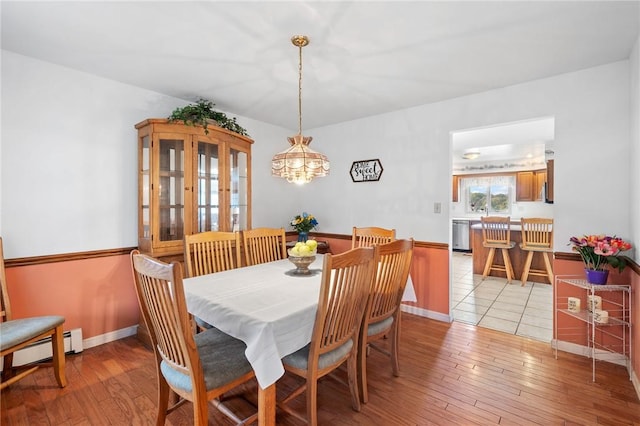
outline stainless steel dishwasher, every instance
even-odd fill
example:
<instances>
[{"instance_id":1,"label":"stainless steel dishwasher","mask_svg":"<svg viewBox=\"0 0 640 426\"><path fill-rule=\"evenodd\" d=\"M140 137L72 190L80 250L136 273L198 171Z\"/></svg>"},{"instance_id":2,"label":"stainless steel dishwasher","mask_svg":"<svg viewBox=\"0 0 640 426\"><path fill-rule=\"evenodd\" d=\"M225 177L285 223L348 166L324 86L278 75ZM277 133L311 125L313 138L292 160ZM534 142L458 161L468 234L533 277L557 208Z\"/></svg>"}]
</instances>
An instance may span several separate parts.
<instances>
[{"instance_id":1,"label":"stainless steel dishwasher","mask_svg":"<svg viewBox=\"0 0 640 426\"><path fill-rule=\"evenodd\" d=\"M456 219L452 221L452 249L456 251L470 251L470 229L469 220L460 220Z\"/></svg>"}]
</instances>

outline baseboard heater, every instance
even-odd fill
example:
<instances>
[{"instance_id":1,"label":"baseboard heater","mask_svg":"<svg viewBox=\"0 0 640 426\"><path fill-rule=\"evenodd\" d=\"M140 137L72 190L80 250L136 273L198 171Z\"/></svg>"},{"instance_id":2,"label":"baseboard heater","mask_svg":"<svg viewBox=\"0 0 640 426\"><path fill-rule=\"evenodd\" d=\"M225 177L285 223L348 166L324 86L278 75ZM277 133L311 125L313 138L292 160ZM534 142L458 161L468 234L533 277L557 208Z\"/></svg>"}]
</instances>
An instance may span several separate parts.
<instances>
[{"instance_id":1,"label":"baseboard heater","mask_svg":"<svg viewBox=\"0 0 640 426\"><path fill-rule=\"evenodd\" d=\"M39 340L24 348L14 353L13 365L18 366L47 360L52 358L52 350L51 337ZM78 353L83 351L83 346L82 329L78 328L63 333L64 339L64 349L66 354ZM3 361L0 357L0 368L3 368Z\"/></svg>"}]
</instances>

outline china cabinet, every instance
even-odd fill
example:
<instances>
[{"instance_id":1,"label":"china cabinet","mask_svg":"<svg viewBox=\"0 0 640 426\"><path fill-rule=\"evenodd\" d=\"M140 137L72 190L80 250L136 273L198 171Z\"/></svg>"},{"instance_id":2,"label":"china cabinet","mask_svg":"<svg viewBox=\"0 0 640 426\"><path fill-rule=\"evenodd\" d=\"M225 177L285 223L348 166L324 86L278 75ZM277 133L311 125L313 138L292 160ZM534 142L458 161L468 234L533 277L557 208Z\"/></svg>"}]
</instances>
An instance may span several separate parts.
<instances>
[{"instance_id":1,"label":"china cabinet","mask_svg":"<svg viewBox=\"0 0 640 426\"><path fill-rule=\"evenodd\" d=\"M138 132L138 246L141 251L156 257L181 260L184 235L207 231L240 231L251 227L251 148L253 141L249 138L209 124L207 131L199 126L188 126L180 122L170 122L166 119L148 119L134 125Z\"/></svg>"},{"instance_id":2,"label":"china cabinet","mask_svg":"<svg viewBox=\"0 0 640 426\"><path fill-rule=\"evenodd\" d=\"M601 285L591 284L581 277L573 276L556 276L554 306L556 315L555 328L555 356L557 360L558 348L562 341L579 345L586 343L586 353L592 360L592 381L596 381L596 360L602 360L615 362L627 365L631 357L631 285L607 284ZM562 292L562 298L558 294L560 285L567 291Z\"/></svg>"}]
</instances>

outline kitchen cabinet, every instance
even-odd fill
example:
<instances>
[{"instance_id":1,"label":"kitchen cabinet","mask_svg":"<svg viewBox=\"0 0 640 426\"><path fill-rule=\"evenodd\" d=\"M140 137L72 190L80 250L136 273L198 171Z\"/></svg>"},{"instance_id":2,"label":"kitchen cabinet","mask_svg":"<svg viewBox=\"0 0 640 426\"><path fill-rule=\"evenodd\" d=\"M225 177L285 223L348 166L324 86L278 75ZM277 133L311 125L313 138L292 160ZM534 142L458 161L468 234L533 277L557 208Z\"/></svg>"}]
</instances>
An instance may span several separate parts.
<instances>
[{"instance_id":1,"label":"kitchen cabinet","mask_svg":"<svg viewBox=\"0 0 640 426\"><path fill-rule=\"evenodd\" d=\"M543 190L545 186L547 179L547 174L546 170L540 170L534 172L534 180L535 178L534 185L534 201L545 201L543 198Z\"/></svg>"},{"instance_id":2,"label":"kitchen cabinet","mask_svg":"<svg viewBox=\"0 0 640 426\"><path fill-rule=\"evenodd\" d=\"M516 172L516 201L534 201L534 196L533 194L534 190L534 171Z\"/></svg>"},{"instance_id":3,"label":"kitchen cabinet","mask_svg":"<svg viewBox=\"0 0 640 426\"><path fill-rule=\"evenodd\" d=\"M452 182L452 202L458 202L459 200L459 186L460 180L459 176L455 175L453 175Z\"/></svg>"},{"instance_id":4,"label":"kitchen cabinet","mask_svg":"<svg viewBox=\"0 0 640 426\"><path fill-rule=\"evenodd\" d=\"M516 201L546 201L542 199L542 191L547 181L547 172L544 168L540 170L519 172L516 173Z\"/></svg>"},{"instance_id":5,"label":"kitchen cabinet","mask_svg":"<svg viewBox=\"0 0 640 426\"><path fill-rule=\"evenodd\" d=\"M554 300L554 309L557 318L555 322L555 357L558 358L558 346L563 342L587 347L588 356L592 359L592 381L595 381L596 360L607 360L627 365L630 359L630 353L632 345L631 321L631 286L615 284L594 285L577 276L556 276L556 288ZM595 311L596 303L607 313L605 321L603 315ZM599 297L600 301L589 303L589 298ZM568 321L560 315L569 317L575 321Z\"/></svg>"},{"instance_id":6,"label":"kitchen cabinet","mask_svg":"<svg viewBox=\"0 0 640 426\"><path fill-rule=\"evenodd\" d=\"M554 203L554 160L548 160L547 163L546 177L546 181L545 202L550 203Z\"/></svg>"},{"instance_id":7,"label":"kitchen cabinet","mask_svg":"<svg viewBox=\"0 0 640 426\"><path fill-rule=\"evenodd\" d=\"M212 125L208 125L208 133L200 126L188 126L178 122L171 123L165 119L148 119L135 125L138 133L138 244L140 251L165 260L180 260L183 252L183 239L185 235L205 231L238 231L251 228L251 148L253 141L249 138Z\"/></svg>"}]
</instances>

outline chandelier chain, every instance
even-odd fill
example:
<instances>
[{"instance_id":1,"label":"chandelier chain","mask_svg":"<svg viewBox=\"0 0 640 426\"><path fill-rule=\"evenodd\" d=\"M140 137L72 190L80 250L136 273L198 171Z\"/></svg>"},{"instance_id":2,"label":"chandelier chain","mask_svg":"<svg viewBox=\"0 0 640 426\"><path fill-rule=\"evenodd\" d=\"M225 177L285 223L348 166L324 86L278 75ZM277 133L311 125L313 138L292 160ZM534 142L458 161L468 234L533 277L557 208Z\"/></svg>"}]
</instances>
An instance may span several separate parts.
<instances>
[{"instance_id":1,"label":"chandelier chain","mask_svg":"<svg viewBox=\"0 0 640 426\"><path fill-rule=\"evenodd\" d=\"M299 121L299 134L302 135L302 45L299 45L299 65L298 69L299 75L298 99Z\"/></svg>"}]
</instances>

